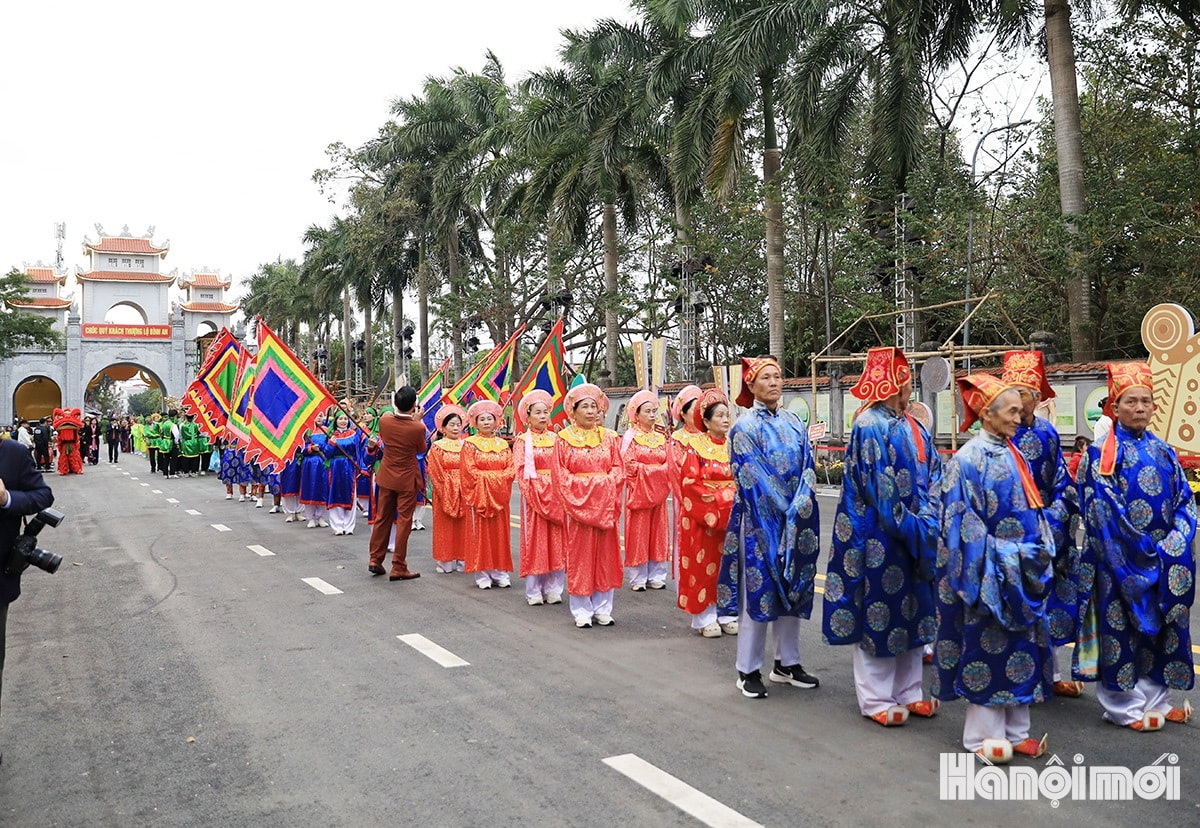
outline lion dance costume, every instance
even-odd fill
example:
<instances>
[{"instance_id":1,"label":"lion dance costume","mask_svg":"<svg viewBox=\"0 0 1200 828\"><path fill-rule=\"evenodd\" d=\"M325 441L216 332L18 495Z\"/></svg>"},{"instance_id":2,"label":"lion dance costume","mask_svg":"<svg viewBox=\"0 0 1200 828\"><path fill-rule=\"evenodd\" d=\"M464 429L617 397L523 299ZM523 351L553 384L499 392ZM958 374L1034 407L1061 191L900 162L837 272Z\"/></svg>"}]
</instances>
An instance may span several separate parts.
<instances>
[{"instance_id":1,"label":"lion dance costume","mask_svg":"<svg viewBox=\"0 0 1200 828\"><path fill-rule=\"evenodd\" d=\"M83 464L78 431L84 426L80 408L66 409L58 408L53 411L52 423L56 431L58 447L58 473L62 475L83 473Z\"/></svg>"}]
</instances>

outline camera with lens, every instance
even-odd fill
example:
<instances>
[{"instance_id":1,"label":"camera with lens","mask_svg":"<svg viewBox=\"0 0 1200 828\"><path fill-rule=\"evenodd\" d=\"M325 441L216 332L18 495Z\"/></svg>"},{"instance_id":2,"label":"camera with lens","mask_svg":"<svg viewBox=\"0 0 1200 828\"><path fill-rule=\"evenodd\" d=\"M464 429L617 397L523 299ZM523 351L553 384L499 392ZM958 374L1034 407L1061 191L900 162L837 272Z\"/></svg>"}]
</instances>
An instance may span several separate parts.
<instances>
[{"instance_id":1,"label":"camera with lens","mask_svg":"<svg viewBox=\"0 0 1200 828\"><path fill-rule=\"evenodd\" d=\"M61 555L55 554L37 546L37 537L44 526L57 527L65 517L63 512L49 507L43 509L27 521L24 532L16 538L4 566L5 573L10 576L19 576L28 566L32 565L49 573L55 573L63 560Z\"/></svg>"}]
</instances>

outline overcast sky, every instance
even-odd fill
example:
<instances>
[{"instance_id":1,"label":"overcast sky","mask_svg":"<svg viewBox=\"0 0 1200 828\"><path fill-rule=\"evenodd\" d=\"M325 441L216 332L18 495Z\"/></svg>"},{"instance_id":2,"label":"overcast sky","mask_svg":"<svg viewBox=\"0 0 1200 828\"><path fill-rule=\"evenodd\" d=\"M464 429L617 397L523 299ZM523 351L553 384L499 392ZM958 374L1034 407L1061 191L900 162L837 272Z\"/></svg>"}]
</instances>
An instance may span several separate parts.
<instances>
[{"instance_id":1,"label":"overcast sky","mask_svg":"<svg viewBox=\"0 0 1200 828\"><path fill-rule=\"evenodd\" d=\"M65 260L69 272L86 263L81 250L84 235L96 238L94 223L115 235L126 224L135 236L154 226L156 242L171 241L165 267L182 273L208 267L243 281L264 261L303 255L300 237L309 224L326 222L338 209L321 196L309 176L326 162L325 146L339 140L355 147L371 138L388 118L391 100L418 92L425 76L446 74L451 67L480 68L486 48L495 51L513 81L556 60L561 28L582 28L602 17L631 18L625 0L457 0L451 3L423 2L212 0L191 4L113 0L106 2L4 0L0 5L0 268L55 259L54 223L66 222Z\"/></svg>"}]
</instances>

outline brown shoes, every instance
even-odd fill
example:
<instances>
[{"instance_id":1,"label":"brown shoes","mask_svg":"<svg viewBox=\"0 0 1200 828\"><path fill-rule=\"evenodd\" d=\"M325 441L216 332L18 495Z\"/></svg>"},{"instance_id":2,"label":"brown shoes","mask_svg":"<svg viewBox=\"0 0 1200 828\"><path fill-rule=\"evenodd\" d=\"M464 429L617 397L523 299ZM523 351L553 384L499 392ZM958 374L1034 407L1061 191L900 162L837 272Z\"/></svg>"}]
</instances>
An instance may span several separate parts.
<instances>
[{"instance_id":1,"label":"brown shoes","mask_svg":"<svg viewBox=\"0 0 1200 828\"><path fill-rule=\"evenodd\" d=\"M394 572L389 575L389 581L408 580L415 579L420 577L420 573L407 570L399 573Z\"/></svg>"},{"instance_id":2,"label":"brown shoes","mask_svg":"<svg viewBox=\"0 0 1200 828\"><path fill-rule=\"evenodd\" d=\"M368 565L368 570L373 576L384 575L386 570L380 565Z\"/></svg>"}]
</instances>

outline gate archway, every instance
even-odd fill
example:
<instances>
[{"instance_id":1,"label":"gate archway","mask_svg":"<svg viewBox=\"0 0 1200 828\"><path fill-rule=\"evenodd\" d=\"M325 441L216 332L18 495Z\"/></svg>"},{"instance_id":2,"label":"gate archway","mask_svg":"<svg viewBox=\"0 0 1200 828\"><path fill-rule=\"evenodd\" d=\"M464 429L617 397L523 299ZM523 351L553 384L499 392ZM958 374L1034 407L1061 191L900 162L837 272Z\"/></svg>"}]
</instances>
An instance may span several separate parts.
<instances>
[{"instance_id":1,"label":"gate archway","mask_svg":"<svg viewBox=\"0 0 1200 828\"><path fill-rule=\"evenodd\" d=\"M58 383L46 376L36 375L27 378L17 385L13 395L13 410L16 418L34 422L42 417L50 417L55 409L63 406L62 390Z\"/></svg>"}]
</instances>

